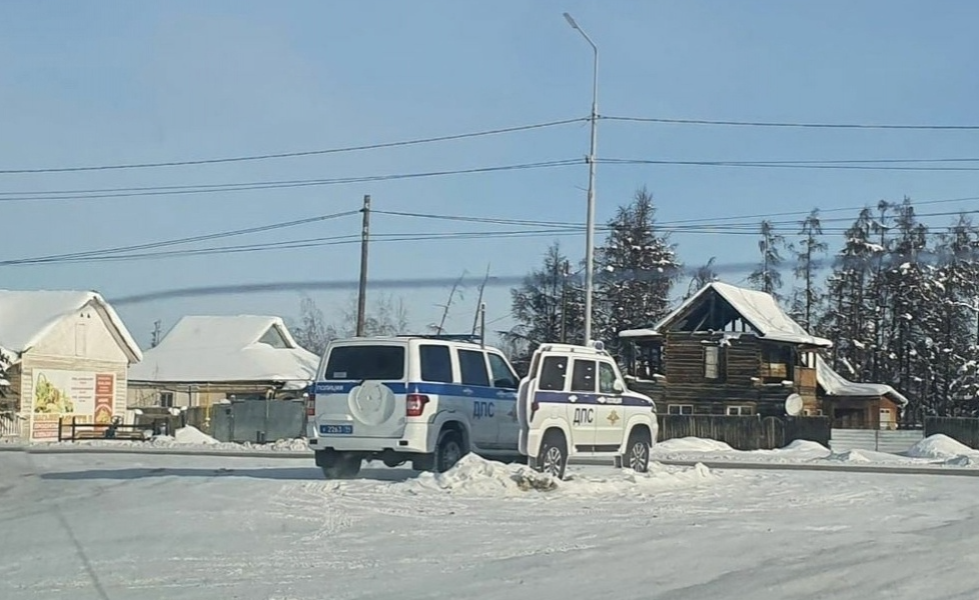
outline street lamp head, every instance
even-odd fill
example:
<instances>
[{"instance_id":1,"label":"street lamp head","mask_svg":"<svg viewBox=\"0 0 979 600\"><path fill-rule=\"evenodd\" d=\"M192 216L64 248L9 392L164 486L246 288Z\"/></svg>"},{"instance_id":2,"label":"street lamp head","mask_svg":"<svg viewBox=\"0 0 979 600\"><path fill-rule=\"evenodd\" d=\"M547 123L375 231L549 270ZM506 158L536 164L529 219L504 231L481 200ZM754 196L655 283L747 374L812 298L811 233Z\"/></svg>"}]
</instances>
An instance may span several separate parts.
<instances>
[{"instance_id":1,"label":"street lamp head","mask_svg":"<svg viewBox=\"0 0 979 600\"><path fill-rule=\"evenodd\" d=\"M562 14L572 28L576 29L580 29L576 22L573 18L569 13L566 12Z\"/></svg>"}]
</instances>

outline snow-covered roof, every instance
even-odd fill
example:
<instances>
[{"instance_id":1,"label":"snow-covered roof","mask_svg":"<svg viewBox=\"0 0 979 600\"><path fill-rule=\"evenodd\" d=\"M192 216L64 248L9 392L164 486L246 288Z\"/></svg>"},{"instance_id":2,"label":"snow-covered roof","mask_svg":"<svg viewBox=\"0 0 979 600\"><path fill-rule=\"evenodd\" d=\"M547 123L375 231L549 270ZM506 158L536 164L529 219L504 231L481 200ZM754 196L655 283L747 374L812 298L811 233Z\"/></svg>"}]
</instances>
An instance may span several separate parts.
<instances>
[{"instance_id":1,"label":"snow-covered roof","mask_svg":"<svg viewBox=\"0 0 979 600\"><path fill-rule=\"evenodd\" d=\"M827 396L875 397L888 396L898 404L905 407L909 400L889 385L870 383L857 383L849 381L830 367L821 356L817 355L816 362L817 382Z\"/></svg>"},{"instance_id":2,"label":"snow-covered roof","mask_svg":"<svg viewBox=\"0 0 979 600\"><path fill-rule=\"evenodd\" d=\"M648 337L657 337L661 335L660 333L653 329L643 328L638 329L633 329L620 331L618 335L621 338Z\"/></svg>"},{"instance_id":3,"label":"snow-covered roof","mask_svg":"<svg viewBox=\"0 0 979 600\"><path fill-rule=\"evenodd\" d=\"M716 292L733 307L735 311L757 331L759 336L769 340L831 348L832 342L824 338L813 336L784 312L772 295L764 292L742 288L721 282L711 282L657 323L653 329L657 331L663 331L692 305L698 302L712 290Z\"/></svg>"},{"instance_id":4,"label":"snow-covered roof","mask_svg":"<svg viewBox=\"0 0 979 600\"><path fill-rule=\"evenodd\" d=\"M13 355L14 361L19 354L28 351L39 342L62 320L73 315L88 305L93 305L104 315L132 362L138 362L142 357L141 350L116 312L99 293L92 291L58 291L44 290L28 291L0 290L0 348Z\"/></svg>"},{"instance_id":5,"label":"snow-covered roof","mask_svg":"<svg viewBox=\"0 0 979 600\"><path fill-rule=\"evenodd\" d=\"M146 351L142 362L130 370L129 379L133 382L202 383L237 382L270 382L283 383L289 389L301 388L314 379L319 360L318 356L298 346L281 318L272 316L238 315L234 316L185 316L177 323L155 348Z\"/></svg>"}]
</instances>

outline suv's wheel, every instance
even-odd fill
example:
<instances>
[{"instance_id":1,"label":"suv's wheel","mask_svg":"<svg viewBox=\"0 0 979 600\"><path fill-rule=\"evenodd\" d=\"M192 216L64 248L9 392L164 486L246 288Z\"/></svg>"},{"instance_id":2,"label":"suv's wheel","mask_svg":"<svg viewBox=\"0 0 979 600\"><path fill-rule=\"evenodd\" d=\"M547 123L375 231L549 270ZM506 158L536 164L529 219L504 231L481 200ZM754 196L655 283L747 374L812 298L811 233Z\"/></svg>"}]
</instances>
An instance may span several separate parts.
<instances>
[{"instance_id":1,"label":"suv's wheel","mask_svg":"<svg viewBox=\"0 0 979 600\"><path fill-rule=\"evenodd\" d=\"M347 479L356 477L359 473L363 462L359 456L348 454L339 454L331 461L327 461L331 464L322 464L321 468L324 475L327 479Z\"/></svg>"},{"instance_id":2,"label":"suv's wheel","mask_svg":"<svg viewBox=\"0 0 979 600\"><path fill-rule=\"evenodd\" d=\"M648 467L650 456L651 439L649 433L644 429L635 429L630 435L626 448L626 453L622 462L623 466L640 473L644 473L648 471Z\"/></svg>"},{"instance_id":3,"label":"suv's wheel","mask_svg":"<svg viewBox=\"0 0 979 600\"><path fill-rule=\"evenodd\" d=\"M457 431L447 430L440 434L436 447L434 461L434 467L435 471L441 473L449 470L464 456L468 453L461 436Z\"/></svg>"},{"instance_id":4,"label":"suv's wheel","mask_svg":"<svg viewBox=\"0 0 979 600\"><path fill-rule=\"evenodd\" d=\"M565 440L563 434L557 431L550 431L544 437L537 460L537 467L539 471L549 474L559 479L563 480L568 458L567 445Z\"/></svg>"}]
</instances>

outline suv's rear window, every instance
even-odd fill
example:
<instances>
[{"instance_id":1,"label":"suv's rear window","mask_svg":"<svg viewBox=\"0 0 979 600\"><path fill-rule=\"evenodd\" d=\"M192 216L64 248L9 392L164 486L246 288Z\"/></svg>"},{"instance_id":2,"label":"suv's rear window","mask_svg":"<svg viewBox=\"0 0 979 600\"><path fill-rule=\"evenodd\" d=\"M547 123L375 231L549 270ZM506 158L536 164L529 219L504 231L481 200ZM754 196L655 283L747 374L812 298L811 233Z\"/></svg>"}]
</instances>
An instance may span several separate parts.
<instances>
[{"instance_id":1,"label":"suv's rear window","mask_svg":"<svg viewBox=\"0 0 979 600\"><path fill-rule=\"evenodd\" d=\"M405 348L401 346L378 346L357 345L336 347L331 350L324 376L325 380L400 380L404 378L405 358Z\"/></svg>"}]
</instances>

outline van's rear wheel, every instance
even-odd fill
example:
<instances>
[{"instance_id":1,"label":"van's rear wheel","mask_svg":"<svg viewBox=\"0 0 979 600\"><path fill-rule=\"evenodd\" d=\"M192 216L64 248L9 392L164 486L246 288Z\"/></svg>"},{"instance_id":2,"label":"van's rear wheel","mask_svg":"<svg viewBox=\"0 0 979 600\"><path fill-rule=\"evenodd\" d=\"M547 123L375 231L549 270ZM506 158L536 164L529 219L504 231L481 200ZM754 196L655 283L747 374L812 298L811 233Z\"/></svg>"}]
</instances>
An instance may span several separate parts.
<instances>
[{"instance_id":1,"label":"van's rear wheel","mask_svg":"<svg viewBox=\"0 0 979 600\"><path fill-rule=\"evenodd\" d=\"M457 431L451 430L441 432L436 447L434 465L435 471L441 473L449 470L464 456L468 453L461 436Z\"/></svg>"},{"instance_id":2,"label":"van's rear wheel","mask_svg":"<svg viewBox=\"0 0 979 600\"><path fill-rule=\"evenodd\" d=\"M349 454L338 454L325 461L318 461L325 478L330 479L348 479L356 477L360 472L363 460L358 456Z\"/></svg>"}]
</instances>

